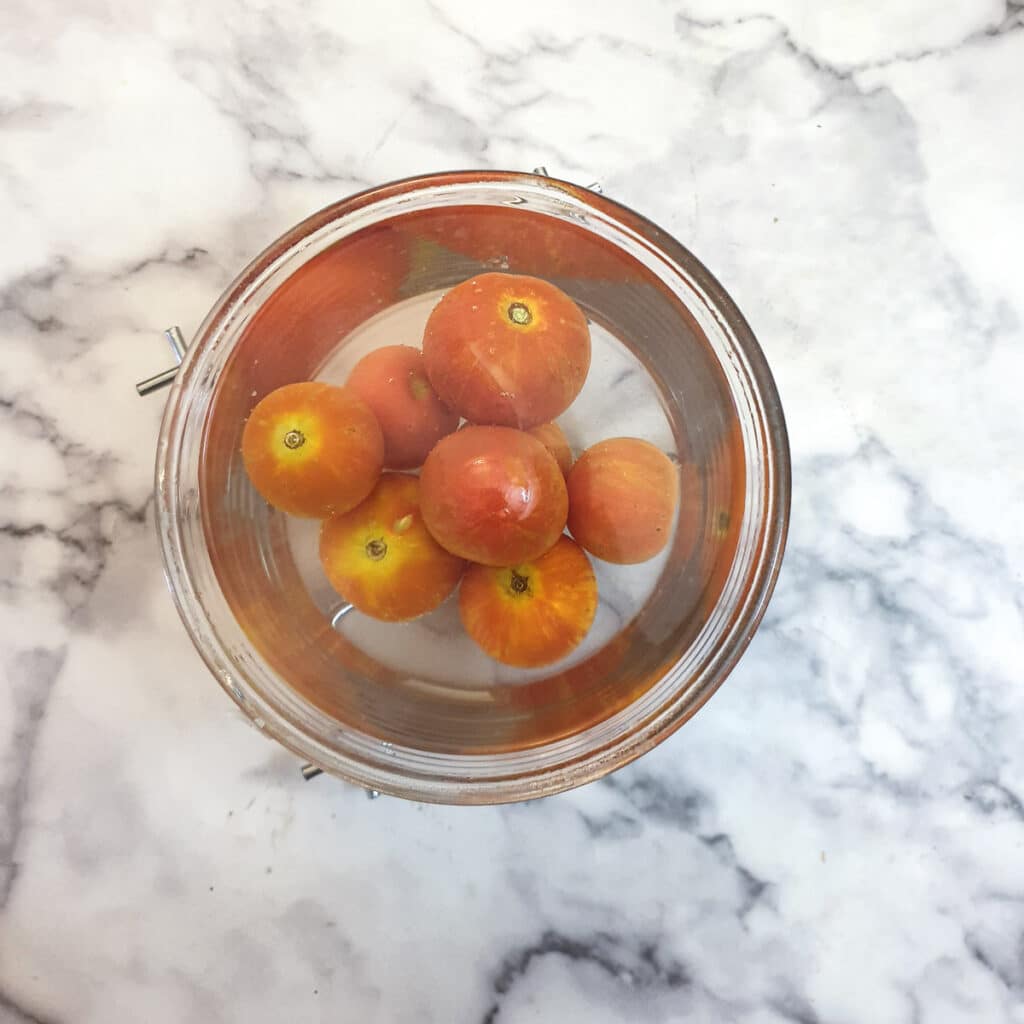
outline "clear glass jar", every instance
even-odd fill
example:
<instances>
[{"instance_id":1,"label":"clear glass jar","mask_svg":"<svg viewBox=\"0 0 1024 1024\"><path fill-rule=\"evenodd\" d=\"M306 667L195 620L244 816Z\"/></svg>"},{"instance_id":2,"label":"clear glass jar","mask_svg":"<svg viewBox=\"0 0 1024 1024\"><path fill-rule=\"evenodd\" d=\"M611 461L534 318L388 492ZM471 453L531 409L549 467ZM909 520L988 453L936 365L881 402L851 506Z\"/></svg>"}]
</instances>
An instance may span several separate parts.
<instances>
[{"instance_id":1,"label":"clear glass jar","mask_svg":"<svg viewBox=\"0 0 1024 1024\"><path fill-rule=\"evenodd\" d=\"M183 621L214 677L256 725L302 758L356 784L405 798L450 803L494 803L548 795L595 779L649 750L694 714L725 679L760 622L779 570L788 522L790 479L788 444L779 399L764 357L743 317L717 281L686 249L650 222L599 194L547 178L508 172L458 172L415 178L371 189L317 213L280 238L246 268L209 313L189 349L166 406L156 461L157 522L169 583ZM416 344L415 337L388 337L422 317L442 291L479 270L526 272L554 281L574 298L590 319L596 347L586 404L569 436L578 449L611 434L655 432L680 467L694 529L678 527L664 554L645 569L602 567L598 577L610 597L602 628L584 651L547 671L489 671L462 654L449 609L430 621L382 634L361 623L336 629L329 602L302 551L315 549L315 535L264 504L247 483L238 450L244 419L258 398L283 383L337 374L349 353L384 339Z\"/></svg>"}]
</instances>

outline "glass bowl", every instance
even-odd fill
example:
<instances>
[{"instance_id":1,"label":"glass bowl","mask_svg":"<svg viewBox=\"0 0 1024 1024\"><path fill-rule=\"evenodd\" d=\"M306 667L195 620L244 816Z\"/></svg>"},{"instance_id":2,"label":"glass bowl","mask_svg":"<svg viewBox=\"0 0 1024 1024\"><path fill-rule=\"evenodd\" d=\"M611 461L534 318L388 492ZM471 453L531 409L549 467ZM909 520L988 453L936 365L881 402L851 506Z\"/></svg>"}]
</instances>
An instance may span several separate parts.
<instances>
[{"instance_id":1,"label":"glass bowl","mask_svg":"<svg viewBox=\"0 0 1024 1024\"><path fill-rule=\"evenodd\" d=\"M194 643L216 679L256 726L305 760L360 786L406 798L446 803L493 803L539 797L582 784L626 764L665 738L696 712L724 680L749 642L770 597L783 553L790 499L789 453L782 410L765 358L734 302L694 256L651 222L598 193L534 174L472 171L417 177L372 189L330 206L299 224L258 256L222 295L191 343L167 403L156 460L157 524L171 592ZM413 624L380 624L348 610L326 584L316 556L316 523L290 518L266 506L247 482L238 449L245 418L258 399L282 384L319 377L340 383L358 355L382 343L418 344L424 318L446 288L488 269L526 273L551 280L572 296L590 320L595 355L581 398L560 420L576 451L610 435L642 436L659 445L679 466L684 510L662 555L640 567L595 563L602 599L594 626L580 650L546 670L506 670L474 650L460 630L454 601Z\"/></svg>"}]
</instances>

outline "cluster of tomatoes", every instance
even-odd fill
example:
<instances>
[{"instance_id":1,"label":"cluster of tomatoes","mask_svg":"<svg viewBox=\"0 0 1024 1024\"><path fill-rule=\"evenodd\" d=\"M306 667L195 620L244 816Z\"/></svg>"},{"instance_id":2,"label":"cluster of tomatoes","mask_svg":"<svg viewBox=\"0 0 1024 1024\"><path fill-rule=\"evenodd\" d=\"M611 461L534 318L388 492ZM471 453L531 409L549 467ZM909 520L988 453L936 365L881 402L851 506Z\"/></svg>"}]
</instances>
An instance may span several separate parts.
<instances>
[{"instance_id":1,"label":"cluster of tomatoes","mask_svg":"<svg viewBox=\"0 0 1024 1024\"><path fill-rule=\"evenodd\" d=\"M590 366L591 342L587 319L569 296L543 279L490 272L472 278L448 291L429 315L420 349L397 344L372 351L355 366L344 388L317 382L286 385L263 398L251 412L243 432L242 455L251 483L270 504L292 515L321 518L320 559L331 585L361 612L385 621L405 621L434 610L458 588L460 617L468 634L493 659L518 667L544 666L569 654L588 633L597 609L597 583L588 555L621 565L642 562L656 555L669 540L678 500L678 473L663 451L637 438L615 438L593 445L576 460L556 420L582 390Z\"/></svg>"}]
</instances>

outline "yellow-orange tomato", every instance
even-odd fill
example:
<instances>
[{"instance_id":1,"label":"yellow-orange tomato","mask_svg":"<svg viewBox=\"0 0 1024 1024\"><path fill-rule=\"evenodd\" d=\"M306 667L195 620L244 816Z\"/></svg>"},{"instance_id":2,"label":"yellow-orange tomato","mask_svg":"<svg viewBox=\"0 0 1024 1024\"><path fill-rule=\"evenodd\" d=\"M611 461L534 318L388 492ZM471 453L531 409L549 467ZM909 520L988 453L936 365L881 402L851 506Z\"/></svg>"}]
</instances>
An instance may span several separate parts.
<instances>
[{"instance_id":1,"label":"yellow-orange tomato","mask_svg":"<svg viewBox=\"0 0 1024 1024\"><path fill-rule=\"evenodd\" d=\"M567 481L570 505L568 523L570 533L583 548L604 561L620 564L634 564L648 560L661 551L669 539L678 502L679 482L677 469L664 453L648 442L634 438L614 438L597 443L583 453L572 468Z\"/></svg>"},{"instance_id":2,"label":"yellow-orange tomato","mask_svg":"<svg viewBox=\"0 0 1024 1024\"><path fill-rule=\"evenodd\" d=\"M332 517L322 524L320 538L320 559L328 579L341 596L367 615L387 621L402 621L414 618L435 609L453 592L465 568L463 561L443 549L426 530L421 514L418 478L407 474L384 473L370 497L350 512Z\"/></svg>"},{"instance_id":3,"label":"yellow-orange tomato","mask_svg":"<svg viewBox=\"0 0 1024 1024\"><path fill-rule=\"evenodd\" d=\"M579 645L592 625L596 613L598 596L596 577L586 555L571 539L563 535L547 552L535 560L510 567L471 566L467 571L460 590L459 606L461 619L468 634L489 656L500 662L517 667L539 667L563 658Z\"/></svg>"},{"instance_id":4,"label":"yellow-orange tomato","mask_svg":"<svg viewBox=\"0 0 1024 1024\"><path fill-rule=\"evenodd\" d=\"M257 491L274 507L297 516L320 518L352 509L370 493L380 476L383 461L384 443L379 425L368 406L345 389L316 381L287 385L270 393L253 408L243 430L242 453L246 472Z\"/></svg>"},{"instance_id":5,"label":"yellow-orange tomato","mask_svg":"<svg viewBox=\"0 0 1024 1024\"><path fill-rule=\"evenodd\" d=\"M501 274L483 274L466 281L447 292L432 312L424 329L423 356L429 379L442 401L473 423L528 428L554 419L570 405L582 388L590 366L591 344L587 319L568 295L539 278Z\"/></svg>"},{"instance_id":6,"label":"yellow-orange tomato","mask_svg":"<svg viewBox=\"0 0 1024 1024\"><path fill-rule=\"evenodd\" d=\"M394 469L409 469L421 466L427 455L440 438L456 429L460 416L442 403L431 386L425 371L421 351L410 346L394 345L380 348L368 353L355 365L346 385L371 408L380 423L385 442L385 465Z\"/></svg>"},{"instance_id":7,"label":"yellow-orange tomato","mask_svg":"<svg viewBox=\"0 0 1024 1024\"><path fill-rule=\"evenodd\" d=\"M421 473L421 498L424 521L436 540L446 549L467 560L495 566L515 564L538 557L553 545L565 527L567 508L566 484L554 458L538 440L523 432L509 428L471 426L444 437L428 456Z\"/></svg>"},{"instance_id":8,"label":"yellow-orange tomato","mask_svg":"<svg viewBox=\"0 0 1024 1024\"><path fill-rule=\"evenodd\" d=\"M553 456L564 476L567 476L573 464L573 454L567 439L561 428L556 423L550 422L531 428L527 432L541 442Z\"/></svg>"}]
</instances>

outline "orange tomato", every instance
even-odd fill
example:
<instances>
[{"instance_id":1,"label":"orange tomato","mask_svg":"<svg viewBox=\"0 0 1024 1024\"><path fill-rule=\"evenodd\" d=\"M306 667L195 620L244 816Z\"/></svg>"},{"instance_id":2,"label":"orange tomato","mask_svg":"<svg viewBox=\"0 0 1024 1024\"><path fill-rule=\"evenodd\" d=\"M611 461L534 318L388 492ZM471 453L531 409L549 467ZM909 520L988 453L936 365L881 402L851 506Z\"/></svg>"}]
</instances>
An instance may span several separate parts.
<instances>
[{"instance_id":1,"label":"orange tomato","mask_svg":"<svg viewBox=\"0 0 1024 1024\"><path fill-rule=\"evenodd\" d=\"M648 560L661 551L670 538L679 495L679 473L667 456L652 444L636 438L614 438L597 443L583 453L572 468L567 481L569 500L568 528L571 534L584 549L604 561L620 564L634 564Z\"/></svg>"},{"instance_id":2,"label":"orange tomato","mask_svg":"<svg viewBox=\"0 0 1024 1024\"><path fill-rule=\"evenodd\" d=\"M380 475L385 447L380 428L368 406L347 390L322 383L308 382L279 387L256 405L246 421L242 437L242 454L246 472L257 491L273 506L296 516L319 518L352 509L370 493Z\"/></svg>"},{"instance_id":3,"label":"orange tomato","mask_svg":"<svg viewBox=\"0 0 1024 1024\"><path fill-rule=\"evenodd\" d=\"M564 292L539 278L501 274L482 274L451 289L437 304L426 324L423 342L424 361L430 381L442 401L473 423L528 428L554 419L570 405L582 388L590 366L591 348L589 328L584 314Z\"/></svg>"},{"instance_id":4,"label":"orange tomato","mask_svg":"<svg viewBox=\"0 0 1024 1024\"><path fill-rule=\"evenodd\" d=\"M489 656L502 663L518 667L539 667L563 658L579 645L592 625L596 613L598 596L596 578L586 555L571 539L563 535L547 552L535 560L508 567L470 566L460 589L459 613L467 633Z\"/></svg>"},{"instance_id":5,"label":"orange tomato","mask_svg":"<svg viewBox=\"0 0 1024 1024\"><path fill-rule=\"evenodd\" d=\"M573 463L573 454L567 439L561 428L554 421L531 428L527 432L536 438L543 444L556 460L563 475L567 477Z\"/></svg>"},{"instance_id":6,"label":"orange tomato","mask_svg":"<svg viewBox=\"0 0 1024 1024\"><path fill-rule=\"evenodd\" d=\"M438 545L424 525L420 505L420 486L417 477L396 473L385 473L370 496L352 511L331 517L321 527L319 552L322 566L332 586L359 610L375 618L390 621L404 621L424 614L439 606L455 589L465 567L464 562Z\"/></svg>"},{"instance_id":7,"label":"orange tomato","mask_svg":"<svg viewBox=\"0 0 1024 1024\"><path fill-rule=\"evenodd\" d=\"M352 370L346 386L362 398L375 414L383 432L385 444L385 465L394 469L408 469L419 467L440 438L455 430L459 423L460 416L443 404L432 388L425 372L421 351L410 346L392 345L377 349L364 356Z\"/></svg>"},{"instance_id":8,"label":"orange tomato","mask_svg":"<svg viewBox=\"0 0 1024 1024\"><path fill-rule=\"evenodd\" d=\"M504 427L469 426L442 439L426 459L421 474L421 497L424 522L437 541L446 549L467 560L497 566L514 564L538 557L554 544L565 527L567 508L566 486L556 461L539 440L523 432Z\"/></svg>"}]
</instances>

